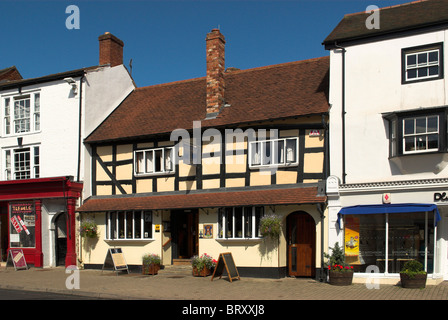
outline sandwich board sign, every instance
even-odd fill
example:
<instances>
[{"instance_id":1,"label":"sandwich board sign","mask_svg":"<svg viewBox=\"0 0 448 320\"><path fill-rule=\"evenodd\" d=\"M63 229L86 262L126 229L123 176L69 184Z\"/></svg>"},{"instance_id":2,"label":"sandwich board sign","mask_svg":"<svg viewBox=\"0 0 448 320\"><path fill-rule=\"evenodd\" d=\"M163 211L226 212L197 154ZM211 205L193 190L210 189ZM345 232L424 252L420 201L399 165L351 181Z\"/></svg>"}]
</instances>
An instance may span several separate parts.
<instances>
[{"instance_id":1,"label":"sandwich board sign","mask_svg":"<svg viewBox=\"0 0 448 320\"><path fill-rule=\"evenodd\" d=\"M109 248L103 266L102 271L107 268L117 272L125 270L129 273L128 267L126 262L121 248Z\"/></svg>"},{"instance_id":2,"label":"sandwich board sign","mask_svg":"<svg viewBox=\"0 0 448 320\"><path fill-rule=\"evenodd\" d=\"M240 277L238 271L236 267L231 252L226 252L228 253L221 253L219 256L213 275L211 279L213 282L213 280L215 276L219 276L221 279L225 266L225 269L229 278L230 282L232 282L232 279L236 279L240 280Z\"/></svg>"},{"instance_id":3,"label":"sandwich board sign","mask_svg":"<svg viewBox=\"0 0 448 320\"><path fill-rule=\"evenodd\" d=\"M26 261L25 256L22 249L10 249L8 255L6 266L7 269L8 265L13 265L16 271L19 270L23 269L27 270L28 268Z\"/></svg>"}]
</instances>

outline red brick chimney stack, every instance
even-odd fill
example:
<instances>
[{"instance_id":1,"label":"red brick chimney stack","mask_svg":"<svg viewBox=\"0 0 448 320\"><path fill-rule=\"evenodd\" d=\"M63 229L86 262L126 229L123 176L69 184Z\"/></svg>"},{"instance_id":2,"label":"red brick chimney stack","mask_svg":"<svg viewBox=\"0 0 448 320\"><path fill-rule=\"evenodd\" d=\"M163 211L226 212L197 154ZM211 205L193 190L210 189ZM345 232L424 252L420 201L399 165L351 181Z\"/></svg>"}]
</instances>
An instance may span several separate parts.
<instances>
[{"instance_id":1,"label":"red brick chimney stack","mask_svg":"<svg viewBox=\"0 0 448 320\"><path fill-rule=\"evenodd\" d=\"M124 43L119 39L107 31L105 34L99 36L98 41L99 39L99 65L105 65L110 64L111 68L112 67L123 64L123 51Z\"/></svg>"},{"instance_id":2,"label":"red brick chimney stack","mask_svg":"<svg viewBox=\"0 0 448 320\"><path fill-rule=\"evenodd\" d=\"M219 29L214 29L209 33L207 34L206 41L206 62L207 66L206 77L206 96L207 116L216 116L219 111L224 104L225 84L224 78L225 66L225 38L221 33Z\"/></svg>"}]
</instances>

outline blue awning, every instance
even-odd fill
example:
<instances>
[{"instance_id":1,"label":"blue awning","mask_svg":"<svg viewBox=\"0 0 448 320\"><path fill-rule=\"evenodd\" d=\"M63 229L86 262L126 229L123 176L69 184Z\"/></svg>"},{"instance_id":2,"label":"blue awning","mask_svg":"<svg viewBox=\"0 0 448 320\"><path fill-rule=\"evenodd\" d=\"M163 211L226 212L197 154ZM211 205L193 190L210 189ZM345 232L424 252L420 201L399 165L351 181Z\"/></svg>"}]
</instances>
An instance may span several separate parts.
<instances>
[{"instance_id":1,"label":"blue awning","mask_svg":"<svg viewBox=\"0 0 448 320\"><path fill-rule=\"evenodd\" d=\"M339 227L342 215L351 214L375 214L398 213L426 212L434 211L436 215L435 216L435 226L441 219L440 214L436 205L434 204L420 204L409 203L405 204L392 204L370 205L359 205L355 206L345 207L340 210L338 214L338 218L337 222Z\"/></svg>"}]
</instances>

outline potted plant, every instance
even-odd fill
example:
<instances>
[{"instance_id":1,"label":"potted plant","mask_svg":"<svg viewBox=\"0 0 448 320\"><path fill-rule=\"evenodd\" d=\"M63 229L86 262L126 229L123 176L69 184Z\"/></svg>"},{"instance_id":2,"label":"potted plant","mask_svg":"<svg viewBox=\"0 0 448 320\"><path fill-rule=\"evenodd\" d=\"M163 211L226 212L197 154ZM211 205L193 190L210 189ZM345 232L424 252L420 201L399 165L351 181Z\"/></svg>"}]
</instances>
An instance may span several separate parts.
<instances>
[{"instance_id":1,"label":"potted plant","mask_svg":"<svg viewBox=\"0 0 448 320\"><path fill-rule=\"evenodd\" d=\"M272 239L278 239L280 235L281 231L281 224L282 224L280 216L273 214L269 214L261 218L260 223L260 234L264 237L269 237Z\"/></svg>"},{"instance_id":2,"label":"potted plant","mask_svg":"<svg viewBox=\"0 0 448 320\"><path fill-rule=\"evenodd\" d=\"M193 276L200 276L205 277L211 274L212 273L212 269L216 266L216 260L211 258L211 256L204 253L204 254L199 257L200 256L194 256L192 259L192 264L193 270L192 272Z\"/></svg>"},{"instance_id":3,"label":"potted plant","mask_svg":"<svg viewBox=\"0 0 448 320\"><path fill-rule=\"evenodd\" d=\"M331 255L325 254L325 257L329 259L328 263L329 279L329 283L332 285L340 285L338 286L350 285L352 284L353 276L353 267L346 264L345 261L345 256L342 248L340 247L338 242L336 242L334 247L329 249L333 250Z\"/></svg>"},{"instance_id":4,"label":"potted plant","mask_svg":"<svg viewBox=\"0 0 448 320\"><path fill-rule=\"evenodd\" d=\"M147 275L151 274L152 275L156 275L160 269L160 267L161 259L159 255L155 254L144 254L142 258L142 274Z\"/></svg>"},{"instance_id":5,"label":"potted plant","mask_svg":"<svg viewBox=\"0 0 448 320\"><path fill-rule=\"evenodd\" d=\"M400 273L400 278L402 288L425 288L426 284L427 274L424 270L422 263L416 260L410 260L404 264L403 268Z\"/></svg>"},{"instance_id":6,"label":"potted plant","mask_svg":"<svg viewBox=\"0 0 448 320\"><path fill-rule=\"evenodd\" d=\"M80 227L80 233L81 237L86 238L97 238L98 234L97 235L98 228L96 223L91 219L87 219L83 221L82 220Z\"/></svg>"}]
</instances>

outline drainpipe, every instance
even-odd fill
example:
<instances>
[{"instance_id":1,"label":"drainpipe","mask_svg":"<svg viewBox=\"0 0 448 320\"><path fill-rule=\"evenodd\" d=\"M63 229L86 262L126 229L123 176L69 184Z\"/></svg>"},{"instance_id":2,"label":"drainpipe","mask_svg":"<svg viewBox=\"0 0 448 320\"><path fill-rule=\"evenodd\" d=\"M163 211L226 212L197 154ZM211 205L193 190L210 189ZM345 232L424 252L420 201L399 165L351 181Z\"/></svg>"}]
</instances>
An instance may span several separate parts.
<instances>
[{"instance_id":1,"label":"drainpipe","mask_svg":"<svg viewBox=\"0 0 448 320\"><path fill-rule=\"evenodd\" d=\"M75 181L79 182L80 180L81 158L81 150L82 130L82 109L83 89L83 79L84 81L85 74L83 74L80 80L80 85L79 106L79 113L78 134L78 153L77 174L77 180Z\"/></svg>"},{"instance_id":2,"label":"drainpipe","mask_svg":"<svg viewBox=\"0 0 448 320\"><path fill-rule=\"evenodd\" d=\"M316 205L317 209L320 214L321 220L321 268L320 266L321 269L319 281L321 282L325 282L326 278L325 276L324 278L324 230L325 232L324 223L324 217L325 219L324 213L323 206L321 203L317 203Z\"/></svg>"},{"instance_id":3,"label":"drainpipe","mask_svg":"<svg viewBox=\"0 0 448 320\"><path fill-rule=\"evenodd\" d=\"M337 48L341 49L342 55L342 99L341 103L342 103L341 107L342 127L342 184L346 184L346 169L345 148L345 116L346 112L345 111L345 56L346 50L345 48L340 46L335 42L334 46Z\"/></svg>"}]
</instances>

